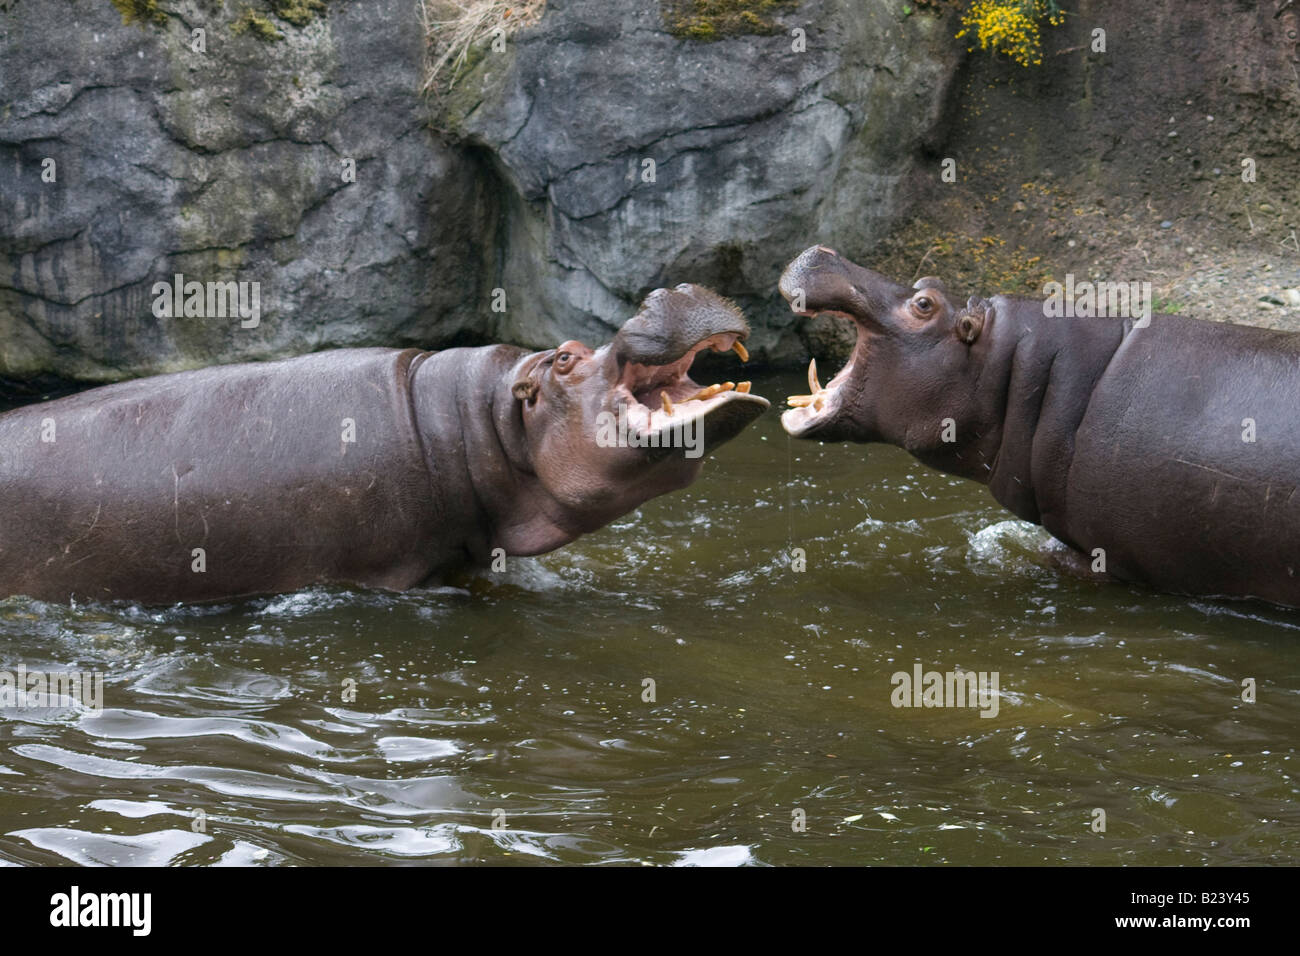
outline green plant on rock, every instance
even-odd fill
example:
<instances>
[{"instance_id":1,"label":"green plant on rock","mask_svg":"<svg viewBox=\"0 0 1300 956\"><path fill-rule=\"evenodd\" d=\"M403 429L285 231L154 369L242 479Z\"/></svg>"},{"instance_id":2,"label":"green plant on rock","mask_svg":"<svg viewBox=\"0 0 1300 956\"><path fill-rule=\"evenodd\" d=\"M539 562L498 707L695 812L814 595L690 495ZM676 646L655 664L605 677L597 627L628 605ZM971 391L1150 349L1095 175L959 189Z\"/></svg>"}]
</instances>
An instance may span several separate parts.
<instances>
[{"instance_id":1,"label":"green plant on rock","mask_svg":"<svg viewBox=\"0 0 1300 956\"><path fill-rule=\"evenodd\" d=\"M143 26L149 23L160 24L166 23L167 15L158 7L158 0L112 0L114 6L121 15L124 24L137 23Z\"/></svg>"},{"instance_id":2,"label":"green plant on rock","mask_svg":"<svg viewBox=\"0 0 1300 956\"><path fill-rule=\"evenodd\" d=\"M263 0L275 18L300 28L306 26L326 11L326 0ZM231 22L231 31L237 35L249 34L267 42L282 40L283 36L269 16L245 3L239 16ZM167 15L159 6L159 0L111 0L114 6L122 16L124 24L137 23L143 27L149 24L163 25L167 22Z\"/></svg>"},{"instance_id":3,"label":"green plant on rock","mask_svg":"<svg viewBox=\"0 0 1300 956\"><path fill-rule=\"evenodd\" d=\"M665 0L662 6L664 19L671 33L676 36L706 41L715 40L725 36L748 34L767 35L780 32L781 28L772 17L778 12L797 8L797 0Z\"/></svg>"},{"instance_id":4,"label":"green plant on rock","mask_svg":"<svg viewBox=\"0 0 1300 956\"><path fill-rule=\"evenodd\" d=\"M298 27L306 26L319 14L325 10L325 3L321 0L271 0L271 7L275 15L279 18Z\"/></svg>"},{"instance_id":5,"label":"green plant on rock","mask_svg":"<svg viewBox=\"0 0 1300 956\"><path fill-rule=\"evenodd\" d=\"M282 40L283 36L266 16L259 14L250 7L245 7L242 13L231 25L231 32L236 35L250 34L266 42L273 42Z\"/></svg>"}]
</instances>

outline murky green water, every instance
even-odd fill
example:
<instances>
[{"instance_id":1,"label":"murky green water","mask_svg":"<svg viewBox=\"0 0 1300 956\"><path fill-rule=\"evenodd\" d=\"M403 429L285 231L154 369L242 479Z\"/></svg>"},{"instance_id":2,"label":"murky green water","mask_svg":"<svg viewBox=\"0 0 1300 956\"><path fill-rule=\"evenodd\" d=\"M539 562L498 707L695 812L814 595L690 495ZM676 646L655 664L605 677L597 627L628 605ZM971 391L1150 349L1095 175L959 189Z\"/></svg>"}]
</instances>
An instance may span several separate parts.
<instances>
[{"instance_id":1,"label":"murky green water","mask_svg":"<svg viewBox=\"0 0 1300 956\"><path fill-rule=\"evenodd\" d=\"M105 713L10 711L0 716L0 861L27 863L349 864L388 863L1206 864L1294 862L1300 845L1296 748L1300 711L1300 612L1173 598L1063 577L1042 558L1043 533L1008 519L982 488L930 472L896 449L789 442L773 412L721 452L692 489L657 501L572 547L475 581L470 592L368 593L313 591L210 610L77 609L12 599L0 603L0 666L105 671ZM894 708L892 673L922 669L998 672L1001 695L993 718L974 708ZM798 376L757 382L756 391L779 398L797 389ZM793 547L806 549L807 571L791 570ZM1257 702L1241 701L1243 679L1257 681Z\"/></svg>"}]
</instances>

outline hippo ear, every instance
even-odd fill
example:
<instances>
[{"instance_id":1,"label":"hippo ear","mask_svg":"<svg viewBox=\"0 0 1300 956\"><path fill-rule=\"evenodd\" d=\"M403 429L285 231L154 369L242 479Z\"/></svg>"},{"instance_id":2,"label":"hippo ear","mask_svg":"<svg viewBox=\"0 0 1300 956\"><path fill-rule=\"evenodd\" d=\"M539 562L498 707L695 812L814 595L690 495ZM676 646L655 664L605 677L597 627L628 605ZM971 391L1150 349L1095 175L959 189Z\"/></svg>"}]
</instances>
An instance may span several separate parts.
<instances>
[{"instance_id":1,"label":"hippo ear","mask_svg":"<svg viewBox=\"0 0 1300 956\"><path fill-rule=\"evenodd\" d=\"M972 296L968 301L966 308L957 314L955 324L955 332L960 341L968 345L974 343L981 333L986 320L989 302Z\"/></svg>"},{"instance_id":2,"label":"hippo ear","mask_svg":"<svg viewBox=\"0 0 1300 956\"><path fill-rule=\"evenodd\" d=\"M523 402L531 402L537 397L541 387L540 378L548 359L555 355L556 350L549 350L544 352L536 353L528 358L516 372L518 376L511 387L511 394L517 400Z\"/></svg>"}]
</instances>

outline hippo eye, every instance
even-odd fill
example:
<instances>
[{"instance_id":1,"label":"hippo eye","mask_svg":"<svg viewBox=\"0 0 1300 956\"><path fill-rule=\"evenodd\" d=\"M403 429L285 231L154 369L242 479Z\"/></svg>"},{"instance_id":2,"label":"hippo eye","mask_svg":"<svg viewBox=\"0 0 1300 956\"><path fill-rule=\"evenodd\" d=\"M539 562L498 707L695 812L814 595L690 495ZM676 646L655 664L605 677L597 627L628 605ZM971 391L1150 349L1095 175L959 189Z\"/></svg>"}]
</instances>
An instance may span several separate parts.
<instances>
[{"instance_id":1,"label":"hippo eye","mask_svg":"<svg viewBox=\"0 0 1300 956\"><path fill-rule=\"evenodd\" d=\"M931 313L934 309L934 302L930 297L923 295L915 298L913 301L914 308L919 312L925 314Z\"/></svg>"},{"instance_id":2,"label":"hippo eye","mask_svg":"<svg viewBox=\"0 0 1300 956\"><path fill-rule=\"evenodd\" d=\"M556 372L563 375L569 371L574 359L573 353L565 351L559 353L556 357L554 364Z\"/></svg>"}]
</instances>

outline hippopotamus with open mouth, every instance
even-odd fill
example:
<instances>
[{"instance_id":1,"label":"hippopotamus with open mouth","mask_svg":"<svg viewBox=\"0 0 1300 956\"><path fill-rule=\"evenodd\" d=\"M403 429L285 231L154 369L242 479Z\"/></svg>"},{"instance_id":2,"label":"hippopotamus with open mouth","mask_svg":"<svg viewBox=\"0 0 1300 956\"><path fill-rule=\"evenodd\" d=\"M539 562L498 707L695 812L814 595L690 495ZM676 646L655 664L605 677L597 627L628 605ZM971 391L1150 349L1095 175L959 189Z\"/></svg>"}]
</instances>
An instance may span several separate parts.
<instances>
[{"instance_id":1,"label":"hippopotamus with open mouth","mask_svg":"<svg viewBox=\"0 0 1300 956\"><path fill-rule=\"evenodd\" d=\"M0 414L0 592L46 599L122 599L146 603L194 602L290 591L327 581L400 590L439 580L461 568L489 565L495 557L547 553L659 496L686 486L699 474L703 456L737 435L769 406L743 382L701 387L689 377L692 361L703 349L734 350L744 359L748 325L736 308L707 289L686 284L653 292L609 344L595 350L575 341L538 354L504 345L430 352L381 348L341 349L275 362L221 366L116 384Z\"/></svg>"},{"instance_id":2,"label":"hippopotamus with open mouth","mask_svg":"<svg viewBox=\"0 0 1300 956\"><path fill-rule=\"evenodd\" d=\"M828 312L851 318L858 336L850 362L822 388L810 365L810 395L791 397L781 424L795 438L895 443L931 467L987 484L997 500L1020 518L1037 523L1080 553L1090 569L1160 590L1210 596L1254 597L1300 607L1300 335L1168 315L1143 318L1059 317L1041 301L1001 295L959 303L936 279L924 278L907 288L819 246L807 249L786 268L779 291L801 315Z\"/></svg>"}]
</instances>

